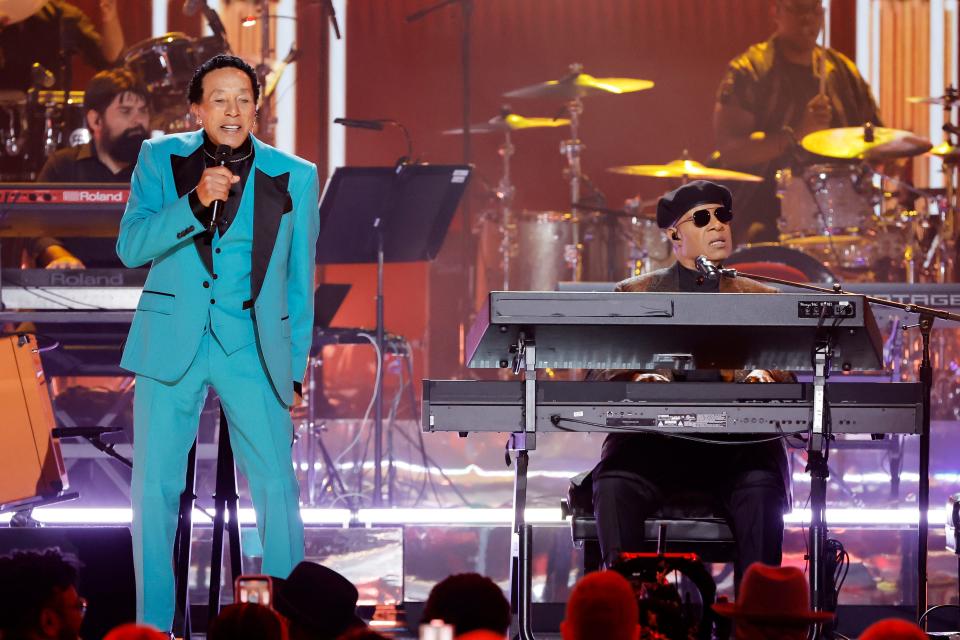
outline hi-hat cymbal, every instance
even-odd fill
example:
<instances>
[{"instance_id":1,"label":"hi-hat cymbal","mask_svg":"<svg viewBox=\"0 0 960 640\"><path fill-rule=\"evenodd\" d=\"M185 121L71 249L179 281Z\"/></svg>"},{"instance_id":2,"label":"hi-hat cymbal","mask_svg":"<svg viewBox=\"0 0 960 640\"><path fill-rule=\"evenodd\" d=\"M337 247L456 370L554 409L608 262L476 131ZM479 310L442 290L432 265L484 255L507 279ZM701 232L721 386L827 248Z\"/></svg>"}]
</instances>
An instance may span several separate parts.
<instances>
[{"instance_id":1,"label":"hi-hat cymbal","mask_svg":"<svg viewBox=\"0 0 960 640\"><path fill-rule=\"evenodd\" d=\"M611 172L626 175L665 178L682 178L752 182L761 182L764 178L752 174L708 167L698 162L687 159L673 161L664 165L632 165L613 167L607 170Z\"/></svg>"},{"instance_id":2,"label":"hi-hat cymbal","mask_svg":"<svg viewBox=\"0 0 960 640\"><path fill-rule=\"evenodd\" d=\"M484 123L475 124L470 126L470 133L499 133L538 128L552 128L570 125L570 120L563 118L526 117L515 114L508 114L504 116L497 116ZM447 135L458 135L464 133L463 127L442 131Z\"/></svg>"},{"instance_id":3,"label":"hi-hat cymbal","mask_svg":"<svg viewBox=\"0 0 960 640\"><path fill-rule=\"evenodd\" d=\"M625 94L650 89L655 85L652 81L632 78L619 78L615 77L597 78L585 73L572 73L559 80L553 80L535 84L513 90L505 93L505 97L518 98L542 98L555 99L567 101L595 95L608 94Z\"/></svg>"},{"instance_id":4,"label":"hi-hat cymbal","mask_svg":"<svg viewBox=\"0 0 960 640\"><path fill-rule=\"evenodd\" d=\"M846 127L818 131L805 136L801 143L802 147L809 152L822 156L841 159L871 159L875 160L915 156L929 151L933 144L927 139L916 135L908 131L877 127Z\"/></svg>"},{"instance_id":5,"label":"hi-hat cymbal","mask_svg":"<svg viewBox=\"0 0 960 640\"><path fill-rule=\"evenodd\" d=\"M929 152L930 154L942 158L947 161L957 162L960 158L960 147L953 145L948 142L944 142L933 147Z\"/></svg>"}]
</instances>

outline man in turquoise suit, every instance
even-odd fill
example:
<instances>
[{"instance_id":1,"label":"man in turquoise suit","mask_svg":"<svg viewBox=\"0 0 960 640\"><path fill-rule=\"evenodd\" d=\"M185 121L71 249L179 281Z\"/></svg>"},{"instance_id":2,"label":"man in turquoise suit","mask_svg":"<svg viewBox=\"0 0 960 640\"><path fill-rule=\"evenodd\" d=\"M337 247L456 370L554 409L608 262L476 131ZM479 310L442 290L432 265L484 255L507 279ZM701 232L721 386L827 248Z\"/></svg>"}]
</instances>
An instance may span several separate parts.
<instances>
[{"instance_id":1,"label":"man in turquoise suit","mask_svg":"<svg viewBox=\"0 0 960 640\"><path fill-rule=\"evenodd\" d=\"M198 68L189 89L189 101L203 131L166 136L143 144L132 179L130 199L120 225L117 253L128 268L151 264L120 364L136 374L132 497L138 620L169 631L175 606L172 552L180 494L184 488L187 456L197 432L200 411L211 386L217 393L227 417L237 463L248 482L263 548L263 573L285 577L303 557L303 528L299 512L298 487L291 460L293 430L289 409L298 402L312 336L314 258L319 226L317 173L315 165L262 143L249 133L255 122L259 88L254 70L236 56L215 56Z\"/></svg>"}]
</instances>

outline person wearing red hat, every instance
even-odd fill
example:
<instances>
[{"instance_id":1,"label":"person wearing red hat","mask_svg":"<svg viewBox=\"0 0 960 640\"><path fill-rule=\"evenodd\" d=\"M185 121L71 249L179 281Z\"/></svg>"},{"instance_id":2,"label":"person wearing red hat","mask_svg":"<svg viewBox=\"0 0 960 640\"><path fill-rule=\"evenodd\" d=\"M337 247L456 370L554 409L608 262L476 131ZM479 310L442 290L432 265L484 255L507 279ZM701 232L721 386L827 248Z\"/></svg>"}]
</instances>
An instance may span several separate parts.
<instances>
[{"instance_id":1,"label":"person wearing red hat","mask_svg":"<svg viewBox=\"0 0 960 640\"><path fill-rule=\"evenodd\" d=\"M140 625L132 623L127 623L114 628L102 640L169 640L169 635L160 631L155 628L148 625Z\"/></svg>"},{"instance_id":2,"label":"person wearing red hat","mask_svg":"<svg viewBox=\"0 0 960 640\"><path fill-rule=\"evenodd\" d=\"M637 598L629 581L622 575L613 571L603 571L586 574L574 587L567 602L565 616L561 624L561 640L589 640L593 638L603 638L607 640L636 640L640 637L639 612Z\"/></svg>"},{"instance_id":3,"label":"person wearing red hat","mask_svg":"<svg viewBox=\"0 0 960 640\"><path fill-rule=\"evenodd\" d=\"M912 622L900 619L892 618L888 618L879 621L868 627L860 637L860 640L927 640L928 636L918 625Z\"/></svg>"},{"instance_id":4,"label":"person wearing red hat","mask_svg":"<svg viewBox=\"0 0 960 640\"><path fill-rule=\"evenodd\" d=\"M810 625L825 623L833 619L834 613L812 611L810 607L807 581L802 571L795 567L777 567L756 563L749 567L745 573L737 600L732 603L715 603L712 608L719 615L730 618L735 622L735 639L740 640L806 640Z\"/></svg>"}]
</instances>

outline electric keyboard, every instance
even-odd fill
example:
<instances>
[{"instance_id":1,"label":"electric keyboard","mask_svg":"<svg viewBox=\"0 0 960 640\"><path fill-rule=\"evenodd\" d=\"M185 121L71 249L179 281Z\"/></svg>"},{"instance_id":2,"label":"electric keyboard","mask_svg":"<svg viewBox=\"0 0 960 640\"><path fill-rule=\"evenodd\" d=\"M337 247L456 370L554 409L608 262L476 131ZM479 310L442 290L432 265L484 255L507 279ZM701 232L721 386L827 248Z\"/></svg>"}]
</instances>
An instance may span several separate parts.
<instances>
[{"instance_id":1,"label":"electric keyboard","mask_svg":"<svg viewBox=\"0 0 960 640\"><path fill-rule=\"evenodd\" d=\"M0 183L0 237L40 237L48 235L62 237L117 237L119 224L129 196L129 185L121 183Z\"/></svg>"},{"instance_id":2,"label":"electric keyboard","mask_svg":"<svg viewBox=\"0 0 960 640\"><path fill-rule=\"evenodd\" d=\"M764 369L809 370L812 348L819 336L831 338L834 370L876 370L882 368L881 336L869 306L861 296L811 293L730 293L492 292L467 336L468 366L475 368L509 367L522 340L536 345L536 368L635 369Z\"/></svg>"},{"instance_id":3,"label":"electric keyboard","mask_svg":"<svg viewBox=\"0 0 960 640\"><path fill-rule=\"evenodd\" d=\"M42 311L65 310L84 311L107 310L132 310L136 308L149 269L98 269L76 270L43 269L2 270L1 278L0 299L5 310L24 309Z\"/></svg>"},{"instance_id":4,"label":"electric keyboard","mask_svg":"<svg viewBox=\"0 0 960 640\"><path fill-rule=\"evenodd\" d=\"M812 383L755 384L678 382L663 384L634 382L542 381L536 384L536 432L647 432L713 434L740 433L771 434L807 431L813 404ZM524 430L524 407L523 386L521 382L424 380L422 424L423 431L472 432L515 432ZM920 383L879 383L833 382L826 384L833 432L852 434L920 434L922 402Z\"/></svg>"}]
</instances>

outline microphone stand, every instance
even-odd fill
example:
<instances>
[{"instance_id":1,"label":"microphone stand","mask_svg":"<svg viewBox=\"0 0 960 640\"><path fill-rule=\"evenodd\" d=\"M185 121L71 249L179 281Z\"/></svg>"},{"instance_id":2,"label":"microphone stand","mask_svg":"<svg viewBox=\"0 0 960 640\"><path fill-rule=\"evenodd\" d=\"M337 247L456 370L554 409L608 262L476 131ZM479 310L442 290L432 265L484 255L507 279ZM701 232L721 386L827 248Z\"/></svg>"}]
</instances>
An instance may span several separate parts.
<instances>
[{"instance_id":1,"label":"microphone stand","mask_svg":"<svg viewBox=\"0 0 960 640\"><path fill-rule=\"evenodd\" d=\"M865 302L896 309L919 316L915 325L902 324L902 329L919 328L922 340L922 356L918 371L922 394L922 414L919 459L917 584L916 605L916 620L925 622L924 614L927 608L927 568L930 448L930 400L933 378L933 372L930 356L930 336L935 319L960 323L960 315L936 308L907 303L902 303L873 296L863 295ZM811 515L810 540L811 565L814 564L816 550L825 542L826 530L825 522L815 522L825 512L825 504L815 506L813 498L825 500L826 476L819 477L817 469L810 467L813 463L808 456L808 469L811 473L814 484L820 483L819 487L811 486ZM845 294L862 295L844 289L839 282L829 288L720 267L716 267L715 277L737 278L741 277L828 294ZM817 579L816 568L812 566L811 589L812 606L817 610L825 610L821 591L812 592ZM822 456L827 454L828 438L824 438ZM808 447L808 455L813 444L813 437ZM824 370L824 375L829 373L828 365Z\"/></svg>"},{"instance_id":2,"label":"microphone stand","mask_svg":"<svg viewBox=\"0 0 960 640\"><path fill-rule=\"evenodd\" d=\"M461 27L462 119L463 165L471 165L471 111L470 107L472 88L472 59L471 48L472 30L473 0L440 0L425 8L406 16L406 22L411 23L417 21L450 5L459 4L462 16ZM461 203L463 218L461 254L460 258L461 272L466 275L466 294L458 297L458 323L462 329L472 311L472 306L475 296L476 278L474 273L475 265L475 252L471 236L472 224L469 197L464 197ZM457 362L462 366L464 362Z\"/></svg>"}]
</instances>

